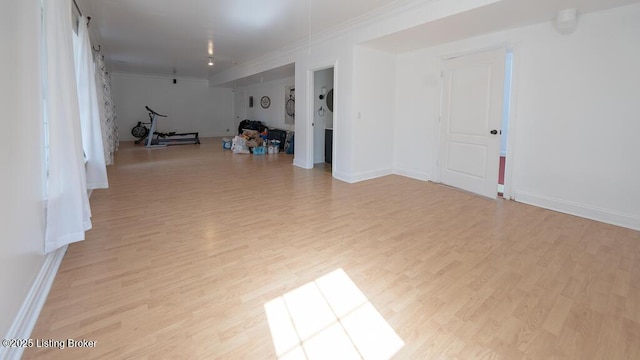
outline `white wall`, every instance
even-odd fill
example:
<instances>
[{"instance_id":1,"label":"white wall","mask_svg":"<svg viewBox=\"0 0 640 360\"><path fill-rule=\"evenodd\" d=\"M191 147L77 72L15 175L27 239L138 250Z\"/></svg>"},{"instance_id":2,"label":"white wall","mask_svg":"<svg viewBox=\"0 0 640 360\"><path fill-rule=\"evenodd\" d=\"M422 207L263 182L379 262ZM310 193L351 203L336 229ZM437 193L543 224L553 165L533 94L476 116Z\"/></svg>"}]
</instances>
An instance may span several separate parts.
<instances>
[{"instance_id":1,"label":"white wall","mask_svg":"<svg viewBox=\"0 0 640 360\"><path fill-rule=\"evenodd\" d=\"M226 136L234 134L233 125L233 94L231 89L223 88L211 88L207 80L188 78L178 78L175 85L171 77L122 73L112 73L112 91L118 117L118 131L120 140L135 140L130 132L133 126L139 121L148 121L148 115L144 107L148 106L152 109L169 117L159 119L159 131L164 132L176 131L181 132L200 132L200 137Z\"/></svg>"},{"instance_id":2,"label":"white wall","mask_svg":"<svg viewBox=\"0 0 640 360\"><path fill-rule=\"evenodd\" d=\"M329 68L327 69L319 70L314 72L314 109L316 110L314 113L314 163L321 163L325 161L324 151L325 147L325 129L333 127L333 112L328 109L326 99L326 94L333 88L334 68ZM323 88L327 91L323 99L319 98ZM319 110L321 106L324 111L323 116L320 115Z\"/></svg>"},{"instance_id":3,"label":"white wall","mask_svg":"<svg viewBox=\"0 0 640 360\"><path fill-rule=\"evenodd\" d=\"M399 174L423 180L432 180L435 166L435 147L437 136L436 120L439 112L439 98L440 94L439 73L439 62L437 56L422 56L423 51L398 56L396 67L397 71L396 84L396 110L394 118L395 125L394 132L395 142L394 171Z\"/></svg>"},{"instance_id":4,"label":"white wall","mask_svg":"<svg viewBox=\"0 0 640 360\"><path fill-rule=\"evenodd\" d=\"M301 52L296 55L296 134L294 165L304 168L313 168L313 129L311 125L316 109L314 95L315 90L309 87L312 82L314 71L334 67L334 81L333 144L332 173L335 178L350 182L352 154L351 110L352 78L344 74L352 74L353 62L353 40L347 36L343 36L317 46L310 52Z\"/></svg>"},{"instance_id":5,"label":"white wall","mask_svg":"<svg viewBox=\"0 0 640 360\"><path fill-rule=\"evenodd\" d=\"M396 104L393 116L395 145L392 151L394 172L422 179L437 179L435 155L439 86L440 56L453 55L516 42L515 77L514 117L510 131L513 166L512 189L517 200L636 228L640 228L640 200L634 184L639 183L640 170L632 156L638 153L637 137L639 122L630 121L640 112L634 105L637 97L638 71L635 66L638 62L638 5L581 16L577 32L568 36L558 35L548 23L506 31L400 55L396 60ZM357 104L357 90L363 87L353 81L365 81L354 73L362 64L356 60L357 44L491 3L496 0L463 0L455 2L445 1L411 2L384 15L376 16L348 31L314 35L308 43L293 45L251 62L239 65L210 79L212 84L221 84L294 62L296 66L296 137L294 165L304 168L313 167L313 95L309 94L314 70L335 66L334 157L333 176L346 181L354 181L383 173L373 154L358 153L364 138L357 116L363 106ZM406 134L419 134L419 140L406 138Z\"/></svg>"},{"instance_id":6,"label":"white wall","mask_svg":"<svg viewBox=\"0 0 640 360\"><path fill-rule=\"evenodd\" d=\"M389 4L390 8L382 9L365 22L344 33L344 28L321 34L313 34L310 43L298 43L247 63L237 65L230 70L214 76L211 80L212 85L222 84L295 62L296 112L296 132L294 165L304 168L313 168L313 129L311 125L313 118L313 94L309 94L312 81L313 71L334 66L335 85L334 100L334 142L333 177L347 181L354 181L366 174L373 174L379 171L379 165L364 169L361 165L357 175L353 168L353 161L360 161L352 155L355 138L361 136L358 132L359 128L353 125L356 115L352 107L354 56L354 48L357 44L412 27L489 4L500 0L465 0L451 1L440 0L436 1L411 1L401 5Z\"/></svg>"},{"instance_id":7,"label":"white wall","mask_svg":"<svg viewBox=\"0 0 640 360\"><path fill-rule=\"evenodd\" d=\"M358 181L380 176L391 174L393 167L394 141L394 130L396 62L396 55L360 46L356 46L354 56L354 68L353 109L355 116L352 123L354 133L353 142L353 162L351 180Z\"/></svg>"},{"instance_id":8,"label":"white wall","mask_svg":"<svg viewBox=\"0 0 640 360\"><path fill-rule=\"evenodd\" d=\"M500 155L504 157L507 155L507 150L509 126L509 119L511 107L512 80L513 56L513 51L508 51L506 55L504 86L504 90L502 114L501 124L500 145Z\"/></svg>"},{"instance_id":9,"label":"white wall","mask_svg":"<svg viewBox=\"0 0 640 360\"><path fill-rule=\"evenodd\" d=\"M236 131L231 135L236 135L237 130L240 122L247 118L248 101L245 95L245 89L243 88L233 89L234 109L234 122L232 131Z\"/></svg>"},{"instance_id":10,"label":"white wall","mask_svg":"<svg viewBox=\"0 0 640 360\"><path fill-rule=\"evenodd\" d=\"M295 130L294 124L285 124L286 110L285 105L288 98L288 93L287 89L295 85L295 77L290 77L282 79L256 84L246 87L246 96L253 96L254 100L254 106L247 109L248 118L252 120L257 120L269 127L286 130ZM260 106L260 101L263 96L267 96L271 99L271 104L269 108L265 109Z\"/></svg>"},{"instance_id":11,"label":"white wall","mask_svg":"<svg viewBox=\"0 0 640 360\"><path fill-rule=\"evenodd\" d=\"M3 54L0 58L0 68L6 69L0 87L0 108L2 112L2 127L4 134L0 154L0 167L2 171L0 178L0 197L2 201L0 209L0 294L0 335L7 333L45 260L43 253L44 225L43 200L43 148L40 58L40 9L38 1L14 1L3 3L0 15L0 46ZM1 358L4 350L0 349Z\"/></svg>"},{"instance_id":12,"label":"white wall","mask_svg":"<svg viewBox=\"0 0 640 360\"><path fill-rule=\"evenodd\" d=\"M435 152L439 89L440 58L444 56L515 43L513 112L512 127L513 166L512 189L516 200L620 225L640 229L640 168L638 164L640 124L640 86L640 48L637 44L640 37L640 4L580 16L577 32L570 35L559 35L548 22L399 55L398 59L395 168L400 172L420 178L437 179ZM404 141L406 134L420 134L421 141Z\"/></svg>"},{"instance_id":13,"label":"white wall","mask_svg":"<svg viewBox=\"0 0 640 360\"><path fill-rule=\"evenodd\" d=\"M285 106L285 102L288 98L287 86L293 86L295 82L293 77L282 79L251 85L244 88L245 94L246 113L248 119L260 121L268 127L286 130L294 130L294 124L285 124L285 117L286 111ZM269 96L271 103L270 107L265 109L260 106L260 99L264 96ZM253 95L253 107L249 107L248 97Z\"/></svg>"}]
</instances>

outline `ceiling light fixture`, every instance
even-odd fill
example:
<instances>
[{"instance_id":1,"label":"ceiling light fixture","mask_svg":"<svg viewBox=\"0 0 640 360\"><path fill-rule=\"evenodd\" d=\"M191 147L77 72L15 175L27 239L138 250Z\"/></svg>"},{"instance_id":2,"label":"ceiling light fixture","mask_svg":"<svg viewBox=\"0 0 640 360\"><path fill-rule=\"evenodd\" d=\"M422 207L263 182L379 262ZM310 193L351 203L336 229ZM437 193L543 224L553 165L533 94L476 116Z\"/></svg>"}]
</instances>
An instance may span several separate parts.
<instances>
[{"instance_id":1,"label":"ceiling light fixture","mask_svg":"<svg viewBox=\"0 0 640 360\"><path fill-rule=\"evenodd\" d=\"M211 57L209 57L208 60L208 64L209 66L213 66L214 64L213 58Z\"/></svg>"}]
</instances>

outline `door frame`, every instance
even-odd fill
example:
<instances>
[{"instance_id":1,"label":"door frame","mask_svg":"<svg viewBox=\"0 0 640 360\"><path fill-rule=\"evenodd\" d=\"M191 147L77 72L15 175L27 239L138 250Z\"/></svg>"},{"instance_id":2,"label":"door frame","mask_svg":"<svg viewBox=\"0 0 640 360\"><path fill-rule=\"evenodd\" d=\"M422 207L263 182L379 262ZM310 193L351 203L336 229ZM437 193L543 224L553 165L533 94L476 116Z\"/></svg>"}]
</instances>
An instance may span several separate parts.
<instances>
[{"instance_id":1,"label":"door frame","mask_svg":"<svg viewBox=\"0 0 640 360\"><path fill-rule=\"evenodd\" d=\"M336 165L337 158L336 155L336 143L337 133L339 132L338 109L337 105L339 101L338 92L338 60L330 63L307 69L307 86L306 90L307 100L307 120L308 130L305 136L307 143L307 162L312 169L314 165L314 135L315 129L313 125L315 118L315 96L314 92L315 86L315 72L328 69L333 68L333 110L333 127L332 150L332 177L335 177Z\"/></svg>"},{"instance_id":2,"label":"door frame","mask_svg":"<svg viewBox=\"0 0 640 360\"><path fill-rule=\"evenodd\" d=\"M506 42L495 45L469 49L462 51L443 54L439 56L438 84L439 90L437 93L437 104L434 127L434 131L435 137L432 164L434 164L433 169L433 181L437 183L441 183L442 164L440 164L441 146L442 141L441 126L441 121L443 105L443 94L444 86L443 75L446 61L456 58L490 51L501 50L505 51L505 60L507 51L511 51L513 55L513 63L511 87L511 94L509 114L509 131L507 137L507 154L506 159L503 198L512 200L514 199L515 187L513 174L516 162L514 160L516 143L515 139L517 95L517 89L520 52L518 42ZM497 192L497 182L496 184L496 194Z\"/></svg>"}]
</instances>

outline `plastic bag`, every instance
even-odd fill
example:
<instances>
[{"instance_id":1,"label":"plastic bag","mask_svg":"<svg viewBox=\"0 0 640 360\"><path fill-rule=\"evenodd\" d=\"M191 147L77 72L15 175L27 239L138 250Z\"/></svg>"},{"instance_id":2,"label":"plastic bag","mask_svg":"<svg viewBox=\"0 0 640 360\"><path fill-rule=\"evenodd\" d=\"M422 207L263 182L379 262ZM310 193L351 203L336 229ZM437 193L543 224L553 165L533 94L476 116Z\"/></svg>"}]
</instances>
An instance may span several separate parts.
<instances>
[{"instance_id":1,"label":"plastic bag","mask_svg":"<svg viewBox=\"0 0 640 360\"><path fill-rule=\"evenodd\" d=\"M250 153L249 149L246 144L246 139L240 136L236 136L232 141L232 148L231 148L233 153L248 154Z\"/></svg>"}]
</instances>

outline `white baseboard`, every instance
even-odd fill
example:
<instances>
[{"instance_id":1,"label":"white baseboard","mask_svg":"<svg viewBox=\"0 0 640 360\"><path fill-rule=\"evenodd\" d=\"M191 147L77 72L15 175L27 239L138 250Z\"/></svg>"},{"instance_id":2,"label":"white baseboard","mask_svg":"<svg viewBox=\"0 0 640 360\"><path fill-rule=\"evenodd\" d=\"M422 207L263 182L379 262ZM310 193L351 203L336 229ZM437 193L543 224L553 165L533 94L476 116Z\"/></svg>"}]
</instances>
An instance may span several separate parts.
<instances>
[{"instance_id":1,"label":"white baseboard","mask_svg":"<svg viewBox=\"0 0 640 360\"><path fill-rule=\"evenodd\" d=\"M313 164L310 166L304 162L303 161L299 161L298 159L294 157L293 164L294 166L299 167L305 169L311 169L313 168Z\"/></svg>"},{"instance_id":2,"label":"white baseboard","mask_svg":"<svg viewBox=\"0 0 640 360\"><path fill-rule=\"evenodd\" d=\"M430 181L430 175L429 173L416 170L406 169L401 169L397 168L393 170L394 174L411 178L418 180L426 181Z\"/></svg>"},{"instance_id":3,"label":"white baseboard","mask_svg":"<svg viewBox=\"0 0 640 360\"><path fill-rule=\"evenodd\" d=\"M346 174L337 170L334 170L332 175L333 175L334 178L344 182L351 183L353 183L354 182L350 180L350 176L349 176Z\"/></svg>"},{"instance_id":4,"label":"white baseboard","mask_svg":"<svg viewBox=\"0 0 640 360\"><path fill-rule=\"evenodd\" d=\"M67 245L47 255L44 262L21 307L16 315L12 324L4 338L9 339L29 339L50 290L61 263L67 250ZM21 358L24 348L12 348L0 347L0 359L13 360L17 360Z\"/></svg>"},{"instance_id":5,"label":"white baseboard","mask_svg":"<svg viewBox=\"0 0 640 360\"><path fill-rule=\"evenodd\" d=\"M585 218L628 228L636 230L640 230L640 216L635 215L622 212L574 202L530 193L523 191L516 191L514 199L516 201L548 209Z\"/></svg>"},{"instance_id":6,"label":"white baseboard","mask_svg":"<svg viewBox=\"0 0 640 360\"><path fill-rule=\"evenodd\" d=\"M393 174L392 169L383 169L371 171L352 174L347 174L336 171L333 173L334 177L342 181L350 183L354 183L368 180L376 178Z\"/></svg>"}]
</instances>

